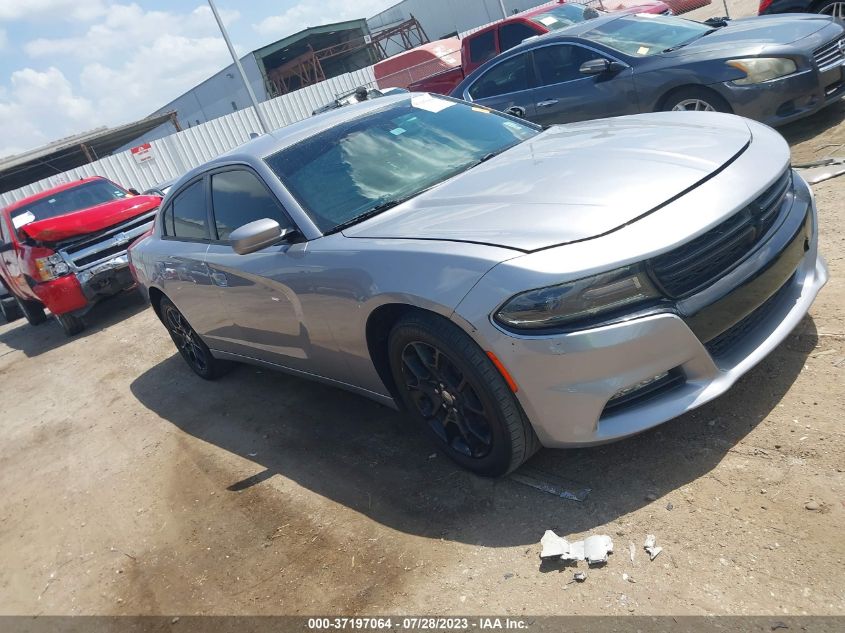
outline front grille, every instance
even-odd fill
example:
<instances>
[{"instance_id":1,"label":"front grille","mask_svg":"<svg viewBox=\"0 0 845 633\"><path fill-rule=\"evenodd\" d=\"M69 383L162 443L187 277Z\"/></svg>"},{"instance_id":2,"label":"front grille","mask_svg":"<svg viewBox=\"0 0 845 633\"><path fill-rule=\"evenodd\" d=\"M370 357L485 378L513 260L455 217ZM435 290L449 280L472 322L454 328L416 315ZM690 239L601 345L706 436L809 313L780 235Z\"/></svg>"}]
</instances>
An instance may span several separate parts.
<instances>
[{"instance_id":1,"label":"front grille","mask_svg":"<svg viewBox=\"0 0 845 633\"><path fill-rule=\"evenodd\" d=\"M705 343L705 347L713 357L723 356L731 351L737 343L743 339L771 314L777 306L781 299L788 291L794 278L794 274L786 283L756 309L743 319L725 331Z\"/></svg>"},{"instance_id":2,"label":"front grille","mask_svg":"<svg viewBox=\"0 0 845 633\"><path fill-rule=\"evenodd\" d=\"M842 42L845 41L845 35L822 46L814 51L813 57L820 71L824 72L842 64L845 59L845 53Z\"/></svg>"},{"instance_id":3,"label":"front grille","mask_svg":"<svg viewBox=\"0 0 845 633\"><path fill-rule=\"evenodd\" d=\"M715 281L741 262L762 240L774 223L782 206L784 198L791 187L791 171L787 170L779 179L750 204L714 228L684 245L652 259L649 263L649 269L654 280L663 292L671 298L678 298L691 294Z\"/></svg>"},{"instance_id":4,"label":"front grille","mask_svg":"<svg viewBox=\"0 0 845 633\"><path fill-rule=\"evenodd\" d=\"M147 213L78 240L64 246L59 252L74 271L81 271L125 253L132 242L152 227L156 210Z\"/></svg>"}]
</instances>

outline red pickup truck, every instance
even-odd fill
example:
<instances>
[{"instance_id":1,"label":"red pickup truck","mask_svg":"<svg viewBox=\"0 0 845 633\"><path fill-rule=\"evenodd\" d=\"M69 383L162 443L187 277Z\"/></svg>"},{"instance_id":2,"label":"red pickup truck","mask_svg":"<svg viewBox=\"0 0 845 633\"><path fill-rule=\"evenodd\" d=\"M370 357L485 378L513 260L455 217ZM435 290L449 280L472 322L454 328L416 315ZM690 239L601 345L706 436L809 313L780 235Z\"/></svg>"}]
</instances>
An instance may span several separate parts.
<instances>
[{"instance_id":1,"label":"red pickup truck","mask_svg":"<svg viewBox=\"0 0 845 633\"><path fill-rule=\"evenodd\" d=\"M469 74L491 58L518 45L527 38L544 34L600 15L599 11L635 13L666 14L672 13L669 5L661 0L601 0L595 7L564 0L558 0L557 5L544 5L504 19L468 35L461 40L461 65L409 84L408 90L414 92L426 92L448 95ZM703 5L711 1L704 0Z\"/></svg>"},{"instance_id":2,"label":"red pickup truck","mask_svg":"<svg viewBox=\"0 0 845 633\"><path fill-rule=\"evenodd\" d=\"M14 299L17 306L4 305L3 315L9 320L23 316L34 326L46 321L45 308L49 310L69 337L84 329L83 316L98 300L135 286L128 267L127 247L137 238L152 228L155 212L161 201L161 197L135 195L105 178L93 177L68 184L64 184L21 200L0 211L0 282Z\"/></svg>"}]
</instances>

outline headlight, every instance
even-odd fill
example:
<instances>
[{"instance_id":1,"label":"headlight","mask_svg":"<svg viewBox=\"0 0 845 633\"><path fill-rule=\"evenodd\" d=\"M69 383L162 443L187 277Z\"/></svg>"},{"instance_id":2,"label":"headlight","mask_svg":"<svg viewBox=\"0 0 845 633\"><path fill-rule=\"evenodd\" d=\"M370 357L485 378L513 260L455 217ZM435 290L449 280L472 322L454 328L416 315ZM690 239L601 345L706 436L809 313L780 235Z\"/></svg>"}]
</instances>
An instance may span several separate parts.
<instances>
[{"instance_id":1,"label":"headlight","mask_svg":"<svg viewBox=\"0 0 845 633\"><path fill-rule=\"evenodd\" d=\"M69 272L69 268L60 255L54 254L47 257L39 258L35 258L35 266L41 281L50 281Z\"/></svg>"},{"instance_id":2,"label":"headlight","mask_svg":"<svg viewBox=\"0 0 845 633\"><path fill-rule=\"evenodd\" d=\"M797 69L795 62L791 59L785 58L745 58L726 61L728 65L744 72L746 76L742 78L734 80L733 83L739 85L747 85L759 83L774 79L794 73Z\"/></svg>"},{"instance_id":3,"label":"headlight","mask_svg":"<svg viewBox=\"0 0 845 633\"><path fill-rule=\"evenodd\" d=\"M623 268L570 282L529 291L514 296L497 312L496 317L501 323L517 328L545 328L564 324L662 297L641 269L637 265Z\"/></svg>"}]
</instances>

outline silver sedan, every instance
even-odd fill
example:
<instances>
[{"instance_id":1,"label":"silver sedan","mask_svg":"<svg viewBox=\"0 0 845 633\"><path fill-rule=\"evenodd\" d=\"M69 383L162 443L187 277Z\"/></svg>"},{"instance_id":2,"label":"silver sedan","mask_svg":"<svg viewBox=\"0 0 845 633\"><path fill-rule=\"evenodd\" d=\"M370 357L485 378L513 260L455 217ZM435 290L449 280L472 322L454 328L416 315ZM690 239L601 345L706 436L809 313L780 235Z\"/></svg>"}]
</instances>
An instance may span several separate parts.
<instances>
[{"instance_id":1,"label":"silver sedan","mask_svg":"<svg viewBox=\"0 0 845 633\"><path fill-rule=\"evenodd\" d=\"M327 382L406 411L449 457L478 473L495 477L516 468L541 446L562 447L602 443L640 432L716 398L781 342L804 315L828 276L817 250L817 216L811 189L789 166L789 147L775 131L746 119L716 113L660 113L593 121L543 130L531 124L453 99L416 94L385 98L320 115L255 140L186 174L165 197L152 234L130 248L132 270L185 360L201 378L216 378L234 361L258 364Z\"/></svg>"}]
</instances>

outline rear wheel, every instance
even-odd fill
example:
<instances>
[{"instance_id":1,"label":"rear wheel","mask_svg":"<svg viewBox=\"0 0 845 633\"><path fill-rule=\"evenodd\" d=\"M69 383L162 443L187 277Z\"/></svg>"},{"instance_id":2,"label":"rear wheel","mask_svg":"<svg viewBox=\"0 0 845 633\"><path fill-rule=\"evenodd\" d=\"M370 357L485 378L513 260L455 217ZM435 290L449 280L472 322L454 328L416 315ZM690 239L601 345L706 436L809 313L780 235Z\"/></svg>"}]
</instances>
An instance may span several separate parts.
<instances>
[{"instance_id":1,"label":"rear wheel","mask_svg":"<svg viewBox=\"0 0 845 633\"><path fill-rule=\"evenodd\" d=\"M62 328L66 336L71 337L82 332L85 328L84 321L79 317L69 314L64 314L62 315L54 315L56 320Z\"/></svg>"},{"instance_id":2,"label":"rear wheel","mask_svg":"<svg viewBox=\"0 0 845 633\"><path fill-rule=\"evenodd\" d=\"M16 301L21 311L28 322L32 325L39 325L45 322L47 319L43 306L38 302L29 300L23 300L16 298Z\"/></svg>"},{"instance_id":3,"label":"rear wheel","mask_svg":"<svg viewBox=\"0 0 845 633\"><path fill-rule=\"evenodd\" d=\"M731 113L732 110L729 104L721 96L709 89L694 86L677 90L669 94L664 100L662 110L667 111L702 111Z\"/></svg>"},{"instance_id":4,"label":"rear wheel","mask_svg":"<svg viewBox=\"0 0 845 633\"><path fill-rule=\"evenodd\" d=\"M460 465L480 475L494 477L503 475L517 468L539 448L539 442L510 388L487 356L467 335L450 322L434 315L418 314L404 318L393 327L388 342L391 371L404 405L438 447Z\"/></svg>"},{"instance_id":5,"label":"rear wheel","mask_svg":"<svg viewBox=\"0 0 845 633\"><path fill-rule=\"evenodd\" d=\"M9 323L21 318L23 314L15 298L13 297L5 297L0 300L0 313L5 321Z\"/></svg>"},{"instance_id":6,"label":"rear wheel","mask_svg":"<svg viewBox=\"0 0 845 633\"><path fill-rule=\"evenodd\" d=\"M213 357L209 349L193 329L182 314L168 298L162 297L160 304L160 311L163 322L176 346L183 358L195 373L206 380L212 380L222 375L231 364Z\"/></svg>"}]
</instances>

